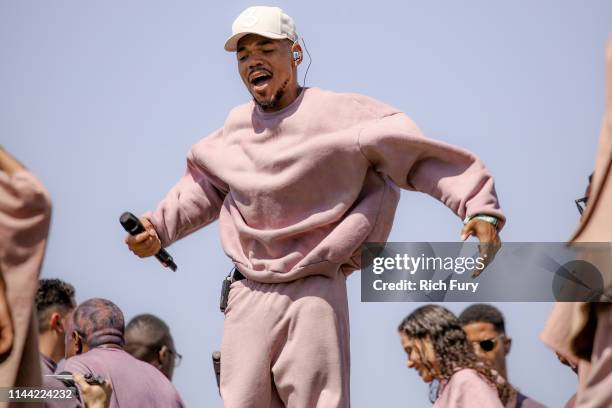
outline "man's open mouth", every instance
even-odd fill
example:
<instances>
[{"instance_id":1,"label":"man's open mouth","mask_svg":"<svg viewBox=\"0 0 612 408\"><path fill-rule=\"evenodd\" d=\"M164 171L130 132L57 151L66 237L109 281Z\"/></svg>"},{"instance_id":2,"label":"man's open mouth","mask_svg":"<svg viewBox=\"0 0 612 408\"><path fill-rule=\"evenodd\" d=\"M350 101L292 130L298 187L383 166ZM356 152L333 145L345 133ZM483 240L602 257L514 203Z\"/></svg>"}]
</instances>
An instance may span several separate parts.
<instances>
[{"instance_id":1,"label":"man's open mouth","mask_svg":"<svg viewBox=\"0 0 612 408\"><path fill-rule=\"evenodd\" d=\"M250 77L249 81L255 91L259 91L265 88L272 78L272 74L267 71L262 70L254 72Z\"/></svg>"}]
</instances>

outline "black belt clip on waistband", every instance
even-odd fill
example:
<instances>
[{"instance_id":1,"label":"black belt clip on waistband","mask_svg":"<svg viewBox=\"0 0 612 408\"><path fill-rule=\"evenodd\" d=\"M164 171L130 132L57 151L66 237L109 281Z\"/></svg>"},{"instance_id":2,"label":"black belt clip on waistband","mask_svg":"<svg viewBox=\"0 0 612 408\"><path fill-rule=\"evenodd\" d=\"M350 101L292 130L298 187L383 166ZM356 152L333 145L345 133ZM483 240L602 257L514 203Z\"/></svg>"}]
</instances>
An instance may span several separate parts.
<instances>
[{"instance_id":1,"label":"black belt clip on waistband","mask_svg":"<svg viewBox=\"0 0 612 408\"><path fill-rule=\"evenodd\" d=\"M223 280L221 291L220 302L220 312L224 313L227 307L228 300L229 296L230 286L233 282L241 280L245 278L235 267Z\"/></svg>"}]
</instances>

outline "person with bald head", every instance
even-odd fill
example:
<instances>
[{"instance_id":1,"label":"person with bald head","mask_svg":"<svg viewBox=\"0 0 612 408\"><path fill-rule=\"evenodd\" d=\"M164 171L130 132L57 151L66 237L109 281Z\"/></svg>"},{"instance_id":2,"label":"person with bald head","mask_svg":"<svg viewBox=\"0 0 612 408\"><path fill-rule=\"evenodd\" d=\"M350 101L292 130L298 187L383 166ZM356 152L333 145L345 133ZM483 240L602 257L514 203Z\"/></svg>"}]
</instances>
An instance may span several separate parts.
<instances>
[{"instance_id":1,"label":"person with bald head","mask_svg":"<svg viewBox=\"0 0 612 408\"><path fill-rule=\"evenodd\" d=\"M133 357L124 350L124 319L122 311L111 301L100 298L94 298L81 303L72 314L70 321L66 326L66 359L58 365L56 373L91 374L110 380L113 390L110 402L110 408L127 407L173 408L185 406L175 388L163 374L152 366Z\"/></svg>"},{"instance_id":2,"label":"person with bald head","mask_svg":"<svg viewBox=\"0 0 612 408\"><path fill-rule=\"evenodd\" d=\"M142 314L134 317L128 324L125 333L125 350L137 359L144 361L152 365L158 369L171 381L175 367L179 365L183 357L175 350L174 341L169 328L165 322L156 316L149 314Z\"/></svg>"}]
</instances>

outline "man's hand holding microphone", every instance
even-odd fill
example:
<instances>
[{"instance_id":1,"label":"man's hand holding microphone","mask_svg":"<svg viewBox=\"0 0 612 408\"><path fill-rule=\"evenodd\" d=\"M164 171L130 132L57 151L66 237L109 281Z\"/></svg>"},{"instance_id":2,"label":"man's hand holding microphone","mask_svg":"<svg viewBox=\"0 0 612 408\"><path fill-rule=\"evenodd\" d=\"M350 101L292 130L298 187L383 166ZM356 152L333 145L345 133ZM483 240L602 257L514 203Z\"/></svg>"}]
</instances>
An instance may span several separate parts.
<instances>
[{"instance_id":1,"label":"man's hand holding microphone","mask_svg":"<svg viewBox=\"0 0 612 408\"><path fill-rule=\"evenodd\" d=\"M134 254L142 258L154 255L161 262L164 267L168 267L175 272L177 267L172 258L165 249L162 248L161 241L152 223L145 217L138 218L130 212L124 212L120 218L120 222L123 227L129 234L125 240L128 247Z\"/></svg>"},{"instance_id":2,"label":"man's hand holding microphone","mask_svg":"<svg viewBox=\"0 0 612 408\"><path fill-rule=\"evenodd\" d=\"M139 220L144 227L144 231L139 233L136 235L128 235L125 240L128 247L134 254L142 258L148 257L156 254L161 248L161 242L151 222L147 218L141 217Z\"/></svg>"}]
</instances>

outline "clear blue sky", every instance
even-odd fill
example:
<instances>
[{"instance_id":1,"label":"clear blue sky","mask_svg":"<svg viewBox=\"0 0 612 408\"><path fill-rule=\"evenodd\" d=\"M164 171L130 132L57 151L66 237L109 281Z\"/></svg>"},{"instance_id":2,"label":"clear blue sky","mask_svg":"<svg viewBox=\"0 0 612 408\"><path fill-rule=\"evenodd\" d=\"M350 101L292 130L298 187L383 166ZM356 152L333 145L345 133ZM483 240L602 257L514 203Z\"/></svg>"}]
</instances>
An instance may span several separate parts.
<instances>
[{"instance_id":1,"label":"clear blue sky","mask_svg":"<svg viewBox=\"0 0 612 408\"><path fill-rule=\"evenodd\" d=\"M231 108L250 99L237 74L234 56L222 50L234 17L252 2L158 1L53 1L3 0L0 5L0 142L38 174L51 191L54 203L52 231L42 276L63 278L75 285L79 302L96 295L114 300L129 318L144 311L157 314L169 323L184 361L175 373L175 384L189 406L220 406L210 362L210 352L219 348L223 319L218 310L219 284L230 266L221 249L215 224L170 247L180 269L174 274L158 266L154 260L139 260L126 250L117 217L127 209L139 214L155 206L184 170L185 154L193 143L221 125ZM314 60L306 84L339 91L363 93L403 109L430 136L471 149L485 161L496 177L498 194L509 221L501 236L505 241L565 241L579 220L573 200L582 195L593 164L604 104L604 51L612 19L612 1L541 1L397 2L314 1L277 3L293 16ZM349 279L352 333L352 399L354 407L428 407L427 388L407 367L395 330L397 324L416 304L361 304L358 272ZM505 304L499 305L506 314L509 334L515 339L509 362L509 376L518 388L555 408L562 405L575 387L575 378L537 338L551 304ZM442 205L425 195L403 192L391 239L397 241L453 241L459 238L460 221ZM451 304L451 310L460 311L465 305Z\"/></svg>"}]
</instances>

